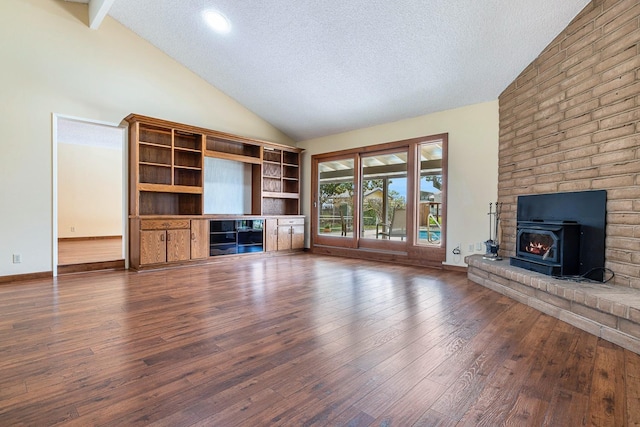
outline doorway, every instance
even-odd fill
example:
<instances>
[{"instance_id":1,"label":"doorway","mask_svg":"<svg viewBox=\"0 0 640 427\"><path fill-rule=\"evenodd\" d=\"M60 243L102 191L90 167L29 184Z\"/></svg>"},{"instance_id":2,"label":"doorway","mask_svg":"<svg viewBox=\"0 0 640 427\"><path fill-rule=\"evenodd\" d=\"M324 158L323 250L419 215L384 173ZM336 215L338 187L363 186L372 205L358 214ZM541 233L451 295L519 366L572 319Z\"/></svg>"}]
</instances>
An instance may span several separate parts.
<instances>
[{"instance_id":1,"label":"doorway","mask_svg":"<svg viewBox=\"0 0 640 427\"><path fill-rule=\"evenodd\" d=\"M54 275L84 271L120 268L125 268L127 235L126 224L126 128L115 124L55 115L53 121L53 165L54 185L53 196L54 206L53 267Z\"/></svg>"}]
</instances>

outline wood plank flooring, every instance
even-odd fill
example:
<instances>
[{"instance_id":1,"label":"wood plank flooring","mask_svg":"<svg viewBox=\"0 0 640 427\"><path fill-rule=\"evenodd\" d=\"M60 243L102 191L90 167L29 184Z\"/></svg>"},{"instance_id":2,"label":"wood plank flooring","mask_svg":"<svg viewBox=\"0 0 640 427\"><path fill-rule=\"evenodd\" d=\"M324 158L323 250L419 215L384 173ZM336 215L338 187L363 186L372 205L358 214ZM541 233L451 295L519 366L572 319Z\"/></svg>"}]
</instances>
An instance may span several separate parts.
<instances>
[{"instance_id":1,"label":"wood plank flooring","mask_svg":"<svg viewBox=\"0 0 640 427\"><path fill-rule=\"evenodd\" d=\"M122 236L112 236L114 237L78 239L62 239L58 240L58 265L68 265L120 260L123 259L122 240Z\"/></svg>"},{"instance_id":2,"label":"wood plank flooring","mask_svg":"<svg viewBox=\"0 0 640 427\"><path fill-rule=\"evenodd\" d=\"M0 425L133 426L455 426L539 425L558 426L619 426L640 424L640 356L470 282L460 273L303 254L139 273L120 271L95 272L0 286Z\"/></svg>"}]
</instances>

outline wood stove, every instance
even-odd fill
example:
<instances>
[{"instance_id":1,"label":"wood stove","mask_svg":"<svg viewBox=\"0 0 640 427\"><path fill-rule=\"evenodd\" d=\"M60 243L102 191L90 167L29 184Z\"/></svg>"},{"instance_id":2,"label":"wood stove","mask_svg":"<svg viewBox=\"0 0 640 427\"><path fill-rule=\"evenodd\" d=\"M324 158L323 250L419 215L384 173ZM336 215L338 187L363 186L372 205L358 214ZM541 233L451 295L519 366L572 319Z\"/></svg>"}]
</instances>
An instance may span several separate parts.
<instances>
[{"instance_id":1,"label":"wood stove","mask_svg":"<svg viewBox=\"0 0 640 427\"><path fill-rule=\"evenodd\" d=\"M554 276L582 276L599 281L603 281L603 269L605 262L606 190L559 193L519 196L517 204L517 222L515 256L509 261L512 265Z\"/></svg>"},{"instance_id":2,"label":"wood stove","mask_svg":"<svg viewBox=\"0 0 640 427\"><path fill-rule=\"evenodd\" d=\"M516 255L510 264L542 273L555 276L574 275L579 273L580 251L580 224L574 221L522 221L517 223Z\"/></svg>"}]
</instances>

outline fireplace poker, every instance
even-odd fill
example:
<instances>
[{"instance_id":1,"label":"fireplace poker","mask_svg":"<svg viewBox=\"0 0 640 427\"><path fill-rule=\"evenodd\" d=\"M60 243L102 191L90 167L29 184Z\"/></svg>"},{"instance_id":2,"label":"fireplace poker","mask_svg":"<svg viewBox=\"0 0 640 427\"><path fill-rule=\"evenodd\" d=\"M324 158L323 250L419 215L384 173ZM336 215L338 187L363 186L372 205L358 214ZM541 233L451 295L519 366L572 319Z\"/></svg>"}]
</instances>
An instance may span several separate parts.
<instances>
[{"instance_id":1,"label":"fireplace poker","mask_svg":"<svg viewBox=\"0 0 640 427\"><path fill-rule=\"evenodd\" d=\"M501 204L496 201L495 206L495 211L494 211L492 202L490 202L488 217L489 215L489 239L485 242L486 248L486 253L482 258L489 260L502 260L498 253L499 247L498 236L499 222L501 210Z\"/></svg>"},{"instance_id":2,"label":"fireplace poker","mask_svg":"<svg viewBox=\"0 0 640 427\"><path fill-rule=\"evenodd\" d=\"M492 203L490 202L488 217L489 217L489 237L488 242L489 242L493 241L492 236L493 236L492 231Z\"/></svg>"}]
</instances>

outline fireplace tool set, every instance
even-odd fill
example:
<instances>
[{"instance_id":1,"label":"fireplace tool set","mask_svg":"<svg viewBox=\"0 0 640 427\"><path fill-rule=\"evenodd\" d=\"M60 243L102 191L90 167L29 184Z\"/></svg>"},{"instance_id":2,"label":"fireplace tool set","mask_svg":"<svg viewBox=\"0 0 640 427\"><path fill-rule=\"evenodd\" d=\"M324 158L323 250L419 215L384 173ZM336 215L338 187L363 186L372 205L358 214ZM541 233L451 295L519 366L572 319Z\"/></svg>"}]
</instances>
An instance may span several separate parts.
<instances>
[{"instance_id":1,"label":"fireplace tool set","mask_svg":"<svg viewBox=\"0 0 640 427\"><path fill-rule=\"evenodd\" d=\"M502 208L502 203L495 202L495 210L492 202L489 205L489 239L484 242L486 246L486 252L483 258L487 260L497 261L503 259L498 255L499 246L499 242L501 238L500 216Z\"/></svg>"}]
</instances>

